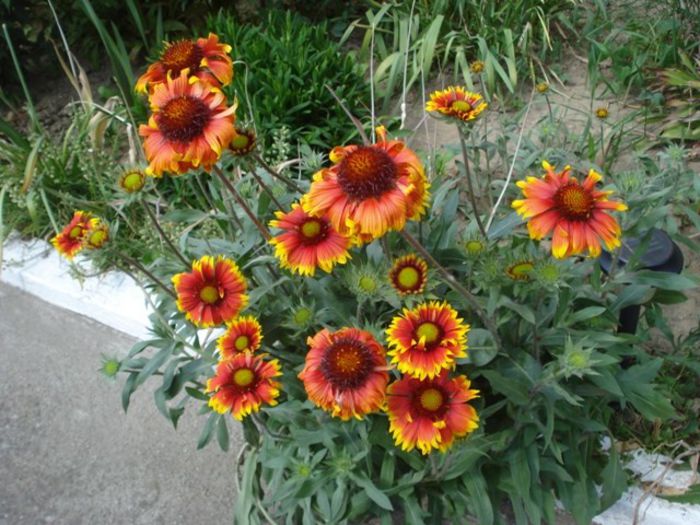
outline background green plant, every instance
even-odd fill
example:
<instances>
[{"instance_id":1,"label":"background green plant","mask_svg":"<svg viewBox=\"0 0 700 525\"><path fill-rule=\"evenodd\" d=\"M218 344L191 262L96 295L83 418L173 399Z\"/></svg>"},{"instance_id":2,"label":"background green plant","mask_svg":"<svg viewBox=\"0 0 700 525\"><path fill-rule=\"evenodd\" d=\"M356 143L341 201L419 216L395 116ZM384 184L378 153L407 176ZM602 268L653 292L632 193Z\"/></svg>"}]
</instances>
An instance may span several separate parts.
<instances>
[{"instance_id":1,"label":"background green plant","mask_svg":"<svg viewBox=\"0 0 700 525\"><path fill-rule=\"evenodd\" d=\"M236 73L230 94L235 93L239 102L238 120L252 120L264 142L271 143L271 133L283 127L289 128L293 145L300 141L327 149L348 141L356 132L326 86L330 86L353 113L362 116L369 102L369 90L356 61L328 38L328 23L310 24L308 19L285 11L270 11L259 25L242 25L229 13L221 11L207 19L206 28L233 46L232 56L236 62Z\"/></svg>"}]
</instances>

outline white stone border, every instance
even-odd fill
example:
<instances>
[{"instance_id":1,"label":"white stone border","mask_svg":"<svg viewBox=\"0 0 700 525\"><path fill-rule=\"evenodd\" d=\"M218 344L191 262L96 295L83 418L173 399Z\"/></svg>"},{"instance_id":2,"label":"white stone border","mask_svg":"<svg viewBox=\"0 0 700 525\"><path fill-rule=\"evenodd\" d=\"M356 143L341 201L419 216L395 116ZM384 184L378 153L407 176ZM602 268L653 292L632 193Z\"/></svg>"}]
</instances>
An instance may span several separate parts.
<instances>
[{"instance_id":1,"label":"white stone border","mask_svg":"<svg viewBox=\"0 0 700 525\"><path fill-rule=\"evenodd\" d=\"M149 337L148 318L151 311L139 286L126 274L114 271L95 277L89 277L81 281L73 278L70 273L71 263L62 258L50 244L42 240L22 240L16 235L12 235L4 245L0 281L12 285L36 296L47 302L83 315L137 338L144 339ZM89 273L90 263L78 256L74 260ZM4 307L12 308L11 304L0 307L0 313Z\"/></svg>"},{"instance_id":2,"label":"white stone border","mask_svg":"<svg viewBox=\"0 0 700 525\"><path fill-rule=\"evenodd\" d=\"M148 323L149 307L139 286L128 276L119 272L112 272L96 277L90 277L80 282L70 275L70 264L57 253L51 245L41 240L23 241L15 234L5 243L0 280L35 295L45 301L83 315L140 339L149 338ZM640 525L700 525L700 505L681 504L671 503L661 498L649 497L640 509ZM644 493L639 487L630 487L616 504L594 519L597 525L631 525L635 506ZM654 481L660 474L670 458L637 450L630 455L626 468L631 471L643 482ZM664 487L686 488L691 481L691 472L670 470L664 480ZM90 263L77 257L76 262L88 269ZM3 308L13 306L1 304L0 316Z\"/></svg>"}]
</instances>

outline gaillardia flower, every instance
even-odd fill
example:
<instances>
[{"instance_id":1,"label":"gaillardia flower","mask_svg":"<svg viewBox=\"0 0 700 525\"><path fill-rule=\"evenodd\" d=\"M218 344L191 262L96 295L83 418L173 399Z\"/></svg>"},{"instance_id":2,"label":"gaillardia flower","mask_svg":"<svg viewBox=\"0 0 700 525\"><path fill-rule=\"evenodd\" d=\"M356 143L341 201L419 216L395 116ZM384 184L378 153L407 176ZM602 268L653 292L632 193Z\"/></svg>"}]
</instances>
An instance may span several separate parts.
<instances>
[{"instance_id":1,"label":"gaillardia flower","mask_svg":"<svg viewBox=\"0 0 700 525\"><path fill-rule=\"evenodd\" d=\"M430 99L426 105L426 111L437 112L447 117L455 118L465 122L476 119L488 106L480 94L471 92L466 90L460 86L451 86L443 90L434 92L430 95Z\"/></svg>"},{"instance_id":2,"label":"gaillardia flower","mask_svg":"<svg viewBox=\"0 0 700 525\"><path fill-rule=\"evenodd\" d=\"M70 223L64 227L62 231L52 238L51 242L58 252L68 260L72 260L75 255L82 250L84 246L84 242L92 215L88 212L80 211L75 211Z\"/></svg>"},{"instance_id":3,"label":"gaillardia flower","mask_svg":"<svg viewBox=\"0 0 700 525\"><path fill-rule=\"evenodd\" d=\"M146 176L144 172L138 169L130 169L121 174L118 184L122 190L128 193L135 193L139 191L144 187L146 180Z\"/></svg>"},{"instance_id":4,"label":"gaillardia flower","mask_svg":"<svg viewBox=\"0 0 700 525\"><path fill-rule=\"evenodd\" d=\"M89 220L87 231L84 238L84 246L90 249L100 249L109 239L109 228L107 224L99 218L93 218Z\"/></svg>"},{"instance_id":5,"label":"gaillardia flower","mask_svg":"<svg viewBox=\"0 0 700 525\"><path fill-rule=\"evenodd\" d=\"M177 294L177 307L186 314L186 318L198 327L210 327L219 325L233 320L247 303L248 299L246 294L247 284L235 262L222 256L205 256L192 263L192 271L178 274L172 278Z\"/></svg>"},{"instance_id":6,"label":"gaillardia flower","mask_svg":"<svg viewBox=\"0 0 700 525\"><path fill-rule=\"evenodd\" d=\"M229 151L235 156L245 156L256 148L256 135L254 129L246 129L235 126L235 133L229 145Z\"/></svg>"},{"instance_id":7,"label":"gaillardia flower","mask_svg":"<svg viewBox=\"0 0 700 525\"><path fill-rule=\"evenodd\" d=\"M419 294L424 290L427 281L428 267L426 262L418 256L412 254L401 257L395 261L389 273L389 278L391 283L394 288L400 295Z\"/></svg>"},{"instance_id":8,"label":"gaillardia flower","mask_svg":"<svg viewBox=\"0 0 700 525\"><path fill-rule=\"evenodd\" d=\"M623 211L627 209L626 205L618 201L608 200L613 191L599 191L594 188L602 178L600 174L591 169L583 183L570 176L571 167L567 166L558 174L548 162L544 161L542 165L546 172L543 178L528 177L525 181L518 181L517 185L521 188L525 199L513 201L512 206L523 218L528 219L528 228L531 239L540 240L553 231L552 244L552 253L556 259L582 253L587 250L589 255L596 257L601 253L600 238L609 250L620 246L620 227L616 219L607 213L607 210Z\"/></svg>"},{"instance_id":9,"label":"gaillardia flower","mask_svg":"<svg viewBox=\"0 0 700 525\"><path fill-rule=\"evenodd\" d=\"M233 65L230 56L231 46L219 43L217 35L210 33L207 38L200 38L196 40L181 40L166 44L158 61L149 66L147 70L138 80L135 88L137 92L146 92L148 88L152 89L155 85L166 82L167 76L178 77L182 71L186 70L188 74L216 87L227 85L231 83L233 76Z\"/></svg>"},{"instance_id":10,"label":"gaillardia flower","mask_svg":"<svg viewBox=\"0 0 700 525\"><path fill-rule=\"evenodd\" d=\"M140 125L139 134L144 137L144 148L149 165L145 173L158 177L165 171L175 174L181 174L200 166L208 171L218 159L223 149L227 148L234 135L235 106L227 107L224 94L218 89L193 77L188 79L187 70L183 70L177 78L168 77L164 83L156 85L149 99L153 113L150 117L147 125Z\"/></svg>"},{"instance_id":11,"label":"gaillardia flower","mask_svg":"<svg viewBox=\"0 0 700 525\"><path fill-rule=\"evenodd\" d=\"M302 198L302 205L305 211L315 217L326 216L336 230L342 234L356 237L358 241L368 242L383 235L390 230L402 230L407 220L417 219L424 213L428 196L428 185L422 164L417 155L402 142L397 140L386 141L386 129L380 126L377 130L378 143L371 145L336 147L330 152L330 158L334 165L315 173L309 192Z\"/></svg>"},{"instance_id":12,"label":"gaillardia flower","mask_svg":"<svg viewBox=\"0 0 700 525\"><path fill-rule=\"evenodd\" d=\"M485 66L484 62L480 60L476 60L469 65L471 73L478 74L484 71Z\"/></svg>"},{"instance_id":13,"label":"gaillardia flower","mask_svg":"<svg viewBox=\"0 0 700 525\"><path fill-rule=\"evenodd\" d=\"M229 359L220 360L216 368L215 376L207 381L206 391L211 394L208 405L215 411L222 414L230 411L233 417L240 420L253 412L258 412L263 403L272 406L277 404L276 400L279 395L280 383L272 378L281 376L279 362L275 359L266 361L260 356L244 353L236 355Z\"/></svg>"},{"instance_id":14,"label":"gaillardia flower","mask_svg":"<svg viewBox=\"0 0 700 525\"><path fill-rule=\"evenodd\" d=\"M432 378L440 374L443 370L454 368L456 358L466 357L468 325L464 323L455 310L445 302L432 301L418 305L412 309L404 309L402 315L395 317L386 332L389 349L388 355L392 357L392 361L402 373L408 374L419 379Z\"/></svg>"},{"instance_id":15,"label":"gaillardia flower","mask_svg":"<svg viewBox=\"0 0 700 525\"><path fill-rule=\"evenodd\" d=\"M609 115L609 112L607 108L603 107L600 107L595 110L595 114L598 119L602 120L606 119Z\"/></svg>"},{"instance_id":16,"label":"gaillardia flower","mask_svg":"<svg viewBox=\"0 0 700 525\"><path fill-rule=\"evenodd\" d=\"M294 203L290 212L286 213L279 211L275 212L277 219L270 221L270 226L284 231L268 241L275 247L275 255L279 260L281 266L301 275L314 275L316 268L320 268L330 273L335 264L345 264L350 257L348 250L351 244L351 239L339 233L326 217L314 217L305 212L299 204Z\"/></svg>"},{"instance_id":17,"label":"gaillardia flower","mask_svg":"<svg viewBox=\"0 0 700 525\"><path fill-rule=\"evenodd\" d=\"M364 415L378 410L383 406L388 378L387 367L384 349L369 332L353 328L343 328L333 333L324 328L308 340L310 349L306 357L305 365L299 376L303 383L310 400L315 404L335 417L347 420L353 418L362 419Z\"/></svg>"},{"instance_id":18,"label":"gaillardia flower","mask_svg":"<svg viewBox=\"0 0 700 525\"><path fill-rule=\"evenodd\" d=\"M405 377L389 385L387 391L387 411L389 419L389 429L393 436L396 444L406 451L410 451L417 447L424 454L428 454L433 448L445 452L453 443L455 438L465 436L478 428L479 419L475 409L467 402L478 396L478 390L470 390L470 381L463 375L451 378L444 371L433 379L421 380L410 377Z\"/></svg>"},{"instance_id":19,"label":"gaillardia flower","mask_svg":"<svg viewBox=\"0 0 700 525\"><path fill-rule=\"evenodd\" d=\"M226 332L218 339L217 346L219 353L222 358L230 358L240 353L253 353L260 348L262 338L262 332L260 324L254 316L243 316L235 319L228 324Z\"/></svg>"}]
</instances>

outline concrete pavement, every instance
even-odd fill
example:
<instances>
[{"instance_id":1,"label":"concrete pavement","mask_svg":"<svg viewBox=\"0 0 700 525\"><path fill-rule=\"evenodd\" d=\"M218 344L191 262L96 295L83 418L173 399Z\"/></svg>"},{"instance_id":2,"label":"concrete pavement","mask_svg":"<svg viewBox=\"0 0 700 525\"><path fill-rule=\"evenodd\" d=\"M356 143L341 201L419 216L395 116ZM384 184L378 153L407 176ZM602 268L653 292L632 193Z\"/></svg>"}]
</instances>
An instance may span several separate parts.
<instances>
[{"instance_id":1,"label":"concrete pavement","mask_svg":"<svg viewBox=\"0 0 700 525\"><path fill-rule=\"evenodd\" d=\"M202 451L196 451L196 443L203 421L196 413L196 406L189 406L182 417L177 431L158 413L152 399L153 388L148 385L133 396L128 414L123 413L120 403L121 381L109 382L97 372L101 362L100 353L124 355L135 340L84 317L49 305L30 295L0 283L0 525L71 524L175 524L230 523L234 496L233 469L234 452L222 453L214 442ZM232 437L231 450L236 451L241 438L237 432Z\"/></svg>"}]
</instances>

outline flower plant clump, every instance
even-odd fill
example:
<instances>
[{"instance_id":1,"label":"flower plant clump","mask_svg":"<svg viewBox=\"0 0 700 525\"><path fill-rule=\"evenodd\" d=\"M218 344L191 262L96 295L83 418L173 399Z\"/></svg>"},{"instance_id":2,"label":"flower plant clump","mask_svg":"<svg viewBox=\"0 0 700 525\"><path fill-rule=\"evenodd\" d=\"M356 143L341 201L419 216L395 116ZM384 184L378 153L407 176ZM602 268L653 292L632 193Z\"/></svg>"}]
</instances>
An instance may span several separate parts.
<instances>
[{"instance_id":1,"label":"flower plant clump","mask_svg":"<svg viewBox=\"0 0 700 525\"><path fill-rule=\"evenodd\" d=\"M427 171L419 154L378 126L374 143L358 125L362 144L338 145L329 152L330 164L306 179L272 168L258 155L254 132L235 127L236 100L227 100L220 88L234 77L229 46L212 34L206 39L168 43L160 58L138 81L136 90L148 96L152 114L140 129L145 157L143 169L129 168L120 184L133 205L150 197L142 173L161 182L165 174L197 187L202 200L166 212L184 222L212 218L224 235L199 237L186 231L173 241L148 206L144 207L168 251L154 261L121 257L126 267L144 277L154 309L151 338L137 344L111 369L126 376L121 401L127 410L132 394L150 378L161 382L154 393L156 408L176 426L185 408L195 405L206 416L198 446L203 447L215 437L222 449L229 449L232 418L241 421L245 444L237 457L235 523L357 523L374 516L389 524L393 516L407 523L463 522L468 515L481 524L504 523L504 512L518 523L554 523L557 500L582 524L614 502L625 488L625 474L615 449L602 450L615 411L630 407L652 421L672 417L673 409L653 383L660 363L644 354L641 337L616 332L620 309L649 300L649 283L633 264L606 276L596 260L603 249L616 253L624 229L636 226L613 215L626 209L592 168L583 183L543 161L545 177L530 176L503 191L516 198L511 205L528 221L528 230L520 226L518 214L499 208L500 198L490 210L475 196L482 181L472 179L467 144L475 122L489 116L482 96L455 85L432 94L426 110L458 127L463 156L459 176L450 180ZM88 244L109 253L108 230L80 211L53 242L69 258ZM655 278L656 288L679 289L678 280Z\"/></svg>"}]
</instances>

